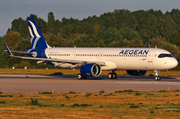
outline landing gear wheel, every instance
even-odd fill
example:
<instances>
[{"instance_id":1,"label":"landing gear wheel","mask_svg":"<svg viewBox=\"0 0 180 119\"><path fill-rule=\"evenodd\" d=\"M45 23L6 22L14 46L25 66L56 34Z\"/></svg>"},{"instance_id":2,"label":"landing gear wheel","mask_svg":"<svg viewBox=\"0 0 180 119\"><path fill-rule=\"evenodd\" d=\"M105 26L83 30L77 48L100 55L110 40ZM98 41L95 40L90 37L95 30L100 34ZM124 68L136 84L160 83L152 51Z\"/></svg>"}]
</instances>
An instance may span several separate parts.
<instances>
[{"instance_id":1,"label":"landing gear wheel","mask_svg":"<svg viewBox=\"0 0 180 119\"><path fill-rule=\"evenodd\" d=\"M116 79L117 78L117 74L115 73L109 73L108 76L109 79Z\"/></svg>"},{"instance_id":2,"label":"landing gear wheel","mask_svg":"<svg viewBox=\"0 0 180 119\"><path fill-rule=\"evenodd\" d=\"M78 79L82 79L82 75L79 73L77 76Z\"/></svg>"},{"instance_id":3,"label":"landing gear wheel","mask_svg":"<svg viewBox=\"0 0 180 119\"><path fill-rule=\"evenodd\" d=\"M161 79L161 77L157 74L161 71L157 70L154 70L155 74L155 81L160 81Z\"/></svg>"},{"instance_id":4,"label":"landing gear wheel","mask_svg":"<svg viewBox=\"0 0 180 119\"><path fill-rule=\"evenodd\" d=\"M160 81L161 79L161 77L157 76L155 78L156 81Z\"/></svg>"},{"instance_id":5,"label":"landing gear wheel","mask_svg":"<svg viewBox=\"0 0 180 119\"><path fill-rule=\"evenodd\" d=\"M82 79L86 79L88 77L83 76L80 72L77 76L77 77L79 80Z\"/></svg>"},{"instance_id":6,"label":"landing gear wheel","mask_svg":"<svg viewBox=\"0 0 180 119\"><path fill-rule=\"evenodd\" d=\"M108 76L109 79L112 79L112 73L109 73Z\"/></svg>"},{"instance_id":7,"label":"landing gear wheel","mask_svg":"<svg viewBox=\"0 0 180 119\"><path fill-rule=\"evenodd\" d=\"M115 73L113 73L112 76L113 79L117 79L117 74Z\"/></svg>"}]
</instances>

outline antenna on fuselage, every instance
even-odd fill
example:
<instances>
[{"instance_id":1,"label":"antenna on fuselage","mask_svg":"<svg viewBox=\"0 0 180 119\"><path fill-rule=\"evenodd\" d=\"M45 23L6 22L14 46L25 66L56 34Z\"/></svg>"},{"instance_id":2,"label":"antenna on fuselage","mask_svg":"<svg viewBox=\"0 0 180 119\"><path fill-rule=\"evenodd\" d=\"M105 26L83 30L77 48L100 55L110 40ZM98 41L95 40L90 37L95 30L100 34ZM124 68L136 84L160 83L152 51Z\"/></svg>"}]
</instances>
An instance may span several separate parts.
<instances>
[{"instance_id":1,"label":"antenna on fuselage","mask_svg":"<svg viewBox=\"0 0 180 119\"><path fill-rule=\"evenodd\" d=\"M147 47L150 48L149 42L148 44L147 42Z\"/></svg>"}]
</instances>

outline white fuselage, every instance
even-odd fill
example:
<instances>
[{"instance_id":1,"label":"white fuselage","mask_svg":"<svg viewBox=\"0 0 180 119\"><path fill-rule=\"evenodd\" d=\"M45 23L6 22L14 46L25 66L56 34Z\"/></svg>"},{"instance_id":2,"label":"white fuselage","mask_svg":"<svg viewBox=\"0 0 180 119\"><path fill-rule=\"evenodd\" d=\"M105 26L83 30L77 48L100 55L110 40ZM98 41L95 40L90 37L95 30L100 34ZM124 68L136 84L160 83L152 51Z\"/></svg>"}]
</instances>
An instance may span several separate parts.
<instances>
[{"instance_id":1,"label":"white fuselage","mask_svg":"<svg viewBox=\"0 0 180 119\"><path fill-rule=\"evenodd\" d=\"M99 61L105 62L106 66L102 66L102 70L151 70L165 70L170 69L176 67L178 63L176 59L173 57L165 57L159 58L158 56L161 54L172 54L168 51L163 49L155 48L68 48L62 47L64 48L49 48L45 49L45 54L47 58L56 59L74 60L85 61L90 61L101 62ZM66 68L72 68L73 66L72 64L64 63L56 63L56 66Z\"/></svg>"}]
</instances>

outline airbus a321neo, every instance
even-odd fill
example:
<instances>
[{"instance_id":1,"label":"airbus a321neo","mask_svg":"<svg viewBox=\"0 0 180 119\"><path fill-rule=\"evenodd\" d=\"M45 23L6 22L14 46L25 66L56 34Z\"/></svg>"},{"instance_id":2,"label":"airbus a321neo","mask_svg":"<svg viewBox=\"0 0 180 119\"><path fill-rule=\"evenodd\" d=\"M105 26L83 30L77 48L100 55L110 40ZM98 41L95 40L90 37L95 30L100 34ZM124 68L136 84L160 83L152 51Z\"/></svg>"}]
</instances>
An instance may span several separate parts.
<instances>
[{"instance_id":1,"label":"airbus a321neo","mask_svg":"<svg viewBox=\"0 0 180 119\"><path fill-rule=\"evenodd\" d=\"M67 68L79 68L80 72L77 76L78 79L85 79L88 77L97 77L101 74L102 70L108 70L113 72L107 75L109 79L113 79L117 78L116 70L126 70L129 75L140 76L146 74L147 70L155 70L155 80L159 80L161 79L158 74L160 70L167 70L176 67L178 63L175 57L168 51L163 49L157 48L91 48L83 47L85 48L79 47L50 47L45 40L36 23L33 18L28 18L28 26L29 30L32 49L29 49L23 52L21 51L10 51L10 50L5 43L5 46L10 56L17 58L37 60L37 63L43 63L50 64L56 67ZM29 55L28 57L16 56L11 52L22 53Z\"/></svg>"}]
</instances>

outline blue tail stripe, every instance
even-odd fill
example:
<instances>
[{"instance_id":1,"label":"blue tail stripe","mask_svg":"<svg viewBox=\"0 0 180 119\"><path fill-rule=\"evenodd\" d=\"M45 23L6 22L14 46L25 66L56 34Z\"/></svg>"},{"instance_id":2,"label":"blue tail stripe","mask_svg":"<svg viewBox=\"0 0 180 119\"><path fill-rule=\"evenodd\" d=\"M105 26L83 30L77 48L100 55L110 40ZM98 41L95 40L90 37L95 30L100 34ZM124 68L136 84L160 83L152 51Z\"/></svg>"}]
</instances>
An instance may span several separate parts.
<instances>
[{"instance_id":1,"label":"blue tail stripe","mask_svg":"<svg viewBox=\"0 0 180 119\"><path fill-rule=\"evenodd\" d=\"M44 49L48 47L48 46L42 34L35 21L33 18L28 18L28 24L31 41L31 43L32 49Z\"/></svg>"}]
</instances>

